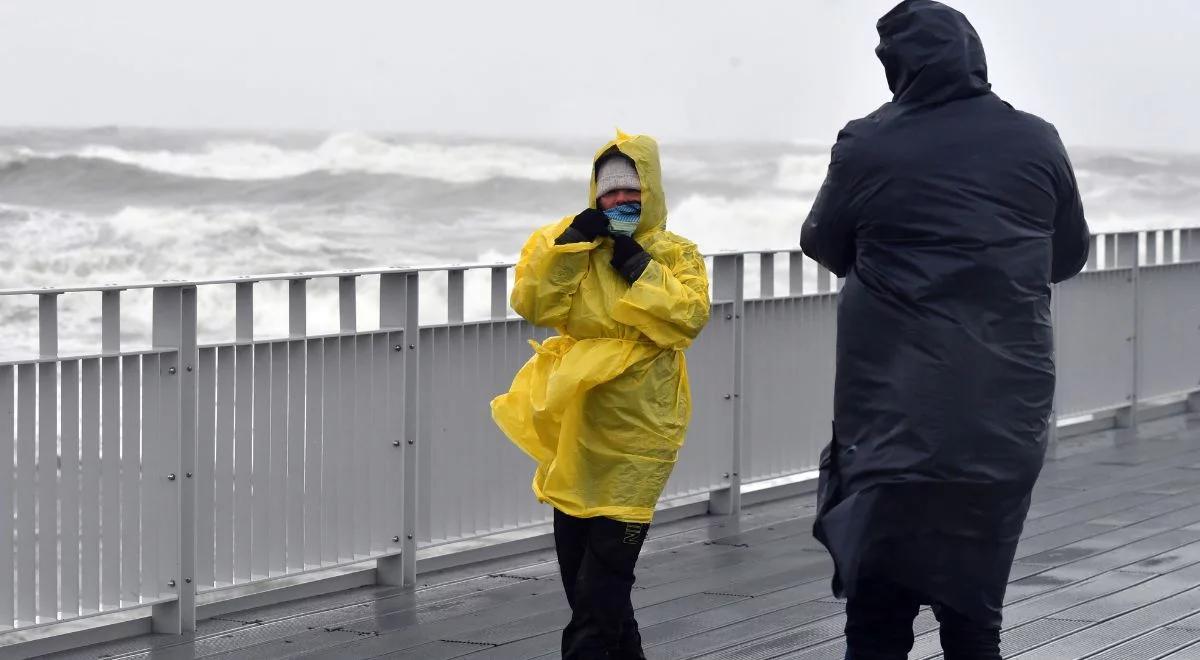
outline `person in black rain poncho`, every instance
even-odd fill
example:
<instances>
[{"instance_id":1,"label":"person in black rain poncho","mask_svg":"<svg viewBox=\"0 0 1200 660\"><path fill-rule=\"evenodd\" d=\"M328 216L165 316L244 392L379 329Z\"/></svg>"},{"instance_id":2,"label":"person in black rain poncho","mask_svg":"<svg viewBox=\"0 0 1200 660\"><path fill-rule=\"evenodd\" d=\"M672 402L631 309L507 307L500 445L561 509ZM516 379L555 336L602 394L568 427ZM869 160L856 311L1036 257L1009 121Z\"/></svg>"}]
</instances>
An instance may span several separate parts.
<instances>
[{"instance_id":1,"label":"person in black rain poncho","mask_svg":"<svg viewBox=\"0 0 1200 660\"><path fill-rule=\"evenodd\" d=\"M1086 262L1090 238L1073 169L1054 126L1014 108L991 91L981 40L963 14L932 0L908 0L878 21L878 49L894 99L867 117L847 124L833 148L828 174L802 230L802 250L846 281L840 293L833 440L822 455L816 534L835 561L834 592L847 598L847 659L904 658L913 643L912 622L922 603L934 606L947 660L997 658L1002 605L1008 576L1046 448L1055 382L1050 285L1078 274Z\"/></svg>"}]
</instances>

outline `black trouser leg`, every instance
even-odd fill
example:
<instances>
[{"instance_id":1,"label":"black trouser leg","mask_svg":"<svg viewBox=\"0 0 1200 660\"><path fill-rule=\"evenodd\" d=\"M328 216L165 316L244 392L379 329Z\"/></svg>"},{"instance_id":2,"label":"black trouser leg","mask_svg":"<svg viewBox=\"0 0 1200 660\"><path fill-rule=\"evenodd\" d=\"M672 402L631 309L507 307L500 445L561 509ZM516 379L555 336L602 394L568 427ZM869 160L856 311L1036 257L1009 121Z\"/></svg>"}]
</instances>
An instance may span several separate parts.
<instances>
[{"instance_id":1,"label":"black trouser leg","mask_svg":"<svg viewBox=\"0 0 1200 660\"><path fill-rule=\"evenodd\" d=\"M619 660L643 658L631 601L631 593L634 582L634 569L649 525L621 522L605 518L595 518L586 522L587 530L586 545L573 587L572 618L563 634L562 653L564 660ZM572 522L563 520L561 527L565 530Z\"/></svg>"},{"instance_id":2,"label":"black trouser leg","mask_svg":"<svg viewBox=\"0 0 1200 660\"><path fill-rule=\"evenodd\" d=\"M555 509L553 522L555 546L561 578L568 603L573 609L575 605L575 589L587 545L588 531L590 527L590 519L574 518Z\"/></svg>"},{"instance_id":3,"label":"black trouser leg","mask_svg":"<svg viewBox=\"0 0 1200 660\"><path fill-rule=\"evenodd\" d=\"M940 638L945 660L1001 660L1000 649L1000 626L979 623L971 620L959 613L943 606L934 606L934 612L940 624Z\"/></svg>"},{"instance_id":4,"label":"black trouser leg","mask_svg":"<svg viewBox=\"0 0 1200 660\"><path fill-rule=\"evenodd\" d=\"M920 605L919 597L897 586L880 582L865 582L859 585L858 593L847 602L846 640L847 644L846 660L905 660L914 643L913 622L919 611Z\"/></svg>"}]
</instances>

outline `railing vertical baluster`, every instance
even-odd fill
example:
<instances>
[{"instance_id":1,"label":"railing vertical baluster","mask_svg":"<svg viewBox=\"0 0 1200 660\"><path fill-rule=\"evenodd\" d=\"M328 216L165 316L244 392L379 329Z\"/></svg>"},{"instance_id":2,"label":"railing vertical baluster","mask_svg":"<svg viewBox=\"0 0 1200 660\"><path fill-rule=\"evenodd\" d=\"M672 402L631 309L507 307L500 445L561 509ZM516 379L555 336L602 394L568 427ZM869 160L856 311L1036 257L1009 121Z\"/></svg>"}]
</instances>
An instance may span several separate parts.
<instances>
[{"instance_id":1,"label":"railing vertical baluster","mask_svg":"<svg viewBox=\"0 0 1200 660\"><path fill-rule=\"evenodd\" d=\"M287 411L289 382L288 377L289 359L287 342L280 341L271 344L271 368L270 373L271 387L270 412L271 418L270 449L271 459L269 492L270 526L270 547L269 574L273 576L286 573L286 528L288 520L287 511L287 481L288 422Z\"/></svg>"},{"instance_id":2,"label":"railing vertical baluster","mask_svg":"<svg viewBox=\"0 0 1200 660\"><path fill-rule=\"evenodd\" d=\"M139 602L143 576L154 586L146 591L155 595L161 592L161 585L156 584L157 566L143 574L141 563L143 557L156 562L155 546L146 539L157 534L154 528L140 530L142 488L148 488L154 477L151 473L143 475L143 446L141 440L141 358L137 355L126 355L121 358L122 369L121 494L122 538L121 554L122 562L122 602L127 605ZM145 450L147 454L160 448L159 443L146 443ZM157 494L146 493L145 498L153 501ZM147 516L146 525L153 525L153 516ZM144 475L147 484L141 483Z\"/></svg>"},{"instance_id":3,"label":"railing vertical baluster","mask_svg":"<svg viewBox=\"0 0 1200 660\"><path fill-rule=\"evenodd\" d=\"M251 546L251 575L254 580L270 576L271 540L271 499L270 495L271 473L271 370L272 345L267 342L256 342L253 346L253 407L252 420L253 452L252 481L253 485L252 506L253 528Z\"/></svg>"},{"instance_id":4,"label":"railing vertical baluster","mask_svg":"<svg viewBox=\"0 0 1200 660\"><path fill-rule=\"evenodd\" d=\"M372 495L371 484L375 476L375 466L372 461L376 453L370 444L373 439L372 433L373 403L371 393L371 377L373 357L370 347L373 338L367 334L359 334L349 341L355 356L352 394L355 404L355 415L354 454L356 461L353 474L357 477L353 480L357 487L354 500L355 528L353 542L356 557L370 556L372 549L372 526L375 522L374 509L382 503Z\"/></svg>"},{"instance_id":5,"label":"railing vertical baluster","mask_svg":"<svg viewBox=\"0 0 1200 660\"><path fill-rule=\"evenodd\" d=\"M324 368L324 339L309 339L306 343L306 386L305 397L307 416L305 439L304 508L306 518L304 526L305 567L314 567L322 564L322 546L329 542L323 535L322 516L325 498L322 480L325 459L323 445Z\"/></svg>"},{"instance_id":6,"label":"railing vertical baluster","mask_svg":"<svg viewBox=\"0 0 1200 660\"><path fill-rule=\"evenodd\" d=\"M79 370L80 361L68 360L61 363L61 424L60 428L61 440L60 462L61 466L61 549L60 558L61 586L60 609L64 617L71 618L80 615L80 535L79 447L80 431Z\"/></svg>"},{"instance_id":7,"label":"railing vertical baluster","mask_svg":"<svg viewBox=\"0 0 1200 660\"><path fill-rule=\"evenodd\" d=\"M127 454L136 460L141 472L140 487L144 501L141 505L141 560L139 597L146 598L172 597L178 592L168 584L175 578L174 570L165 570L164 566L171 557L168 547L170 540L162 534L173 527L163 522L178 520L167 503L164 490L174 485L157 480L172 472L170 438L166 433L167 429L161 422L164 416L161 406L170 404L160 392L164 377L160 372L162 360L158 354L140 356L124 356L125 373L126 420L133 418L140 422L139 429L145 441L140 447L140 453L130 448L126 440ZM125 539L138 538L139 529L135 525L124 531ZM138 395L131 396L131 389L140 391L140 405L134 400ZM137 434L129 431L131 424L126 424L127 434L136 438ZM140 417L130 410L140 411ZM138 381L131 380L136 374Z\"/></svg>"},{"instance_id":8,"label":"railing vertical baluster","mask_svg":"<svg viewBox=\"0 0 1200 660\"><path fill-rule=\"evenodd\" d=\"M335 337L323 341L323 408L322 412L323 428L323 452L324 460L322 513L323 537L322 547L324 563L336 563L339 559L341 517L339 511L341 493L346 487L343 477L344 453L341 448L345 440L342 424L341 353L341 340Z\"/></svg>"},{"instance_id":9,"label":"railing vertical baluster","mask_svg":"<svg viewBox=\"0 0 1200 660\"><path fill-rule=\"evenodd\" d=\"M303 339L307 334L307 279L289 280L289 337L293 339Z\"/></svg>"},{"instance_id":10,"label":"railing vertical baluster","mask_svg":"<svg viewBox=\"0 0 1200 660\"><path fill-rule=\"evenodd\" d=\"M43 359L38 368L39 406L38 434L39 443L37 473L39 526L38 535L39 564L38 577L40 589L38 600L38 616L42 622L55 621L58 616L58 454L58 294L41 294L39 298L39 334L40 354Z\"/></svg>"},{"instance_id":11,"label":"railing vertical baluster","mask_svg":"<svg viewBox=\"0 0 1200 660\"><path fill-rule=\"evenodd\" d=\"M22 364L17 367L17 491L16 496L17 510L15 519L17 528L17 613L18 625L30 625L37 622L36 594L36 526L35 511L36 439L36 404L37 368L35 364Z\"/></svg>"},{"instance_id":12,"label":"railing vertical baluster","mask_svg":"<svg viewBox=\"0 0 1200 660\"><path fill-rule=\"evenodd\" d=\"M339 325L341 333L355 333L357 325L357 297L356 290L357 276L341 276L339 280Z\"/></svg>"},{"instance_id":13,"label":"railing vertical baluster","mask_svg":"<svg viewBox=\"0 0 1200 660\"><path fill-rule=\"evenodd\" d=\"M215 540L218 515L223 515L227 509L218 514L216 496L218 465L216 458L217 450L217 386L217 348L206 348L199 351L197 358L197 402L196 461L195 479L196 483L196 568L195 585L209 587L214 584L215 568Z\"/></svg>"},{"instance_id":14,"label":"railing vertical baluster","mask_svg":"<svg viewBox=\"0 0 1200 660\"><path fill-rule=\"evenodd\" d=\"M82 410L81 414L82 444L81 530L81 609L83 614L90 614L100 609L100 486L101 482L100 447L100 361L93 358L84 360L82 364Z\"/></svg>"},{"instance_id":15,"label":"railing vertical baluster","mask_svg":"<svg viewBox=\"0 0 1200 660\"><path fill-rule=\"evenodd\" d=\"M775 253L763 253L759 255L760 261L760 293L759 297L763 299L775 298Z\"/></svg>"},{"instance_id":16,"label":"railing vertical baluster","mask_svg":"<svg viewBox=\"0 0 1200 660\"><path fill-rule=\"evenodd\" d=\"M1163 249L1161 263L1170 264L1176 262L1175 253L1176 238L1178 234L1178 230L1171 229L1162 232L1162 245Z\"/></svg>"},{"instance_id":17,"label":"railing vertical baluster","mask_svg":"<svg viewBox=\"0 0 1200 660\"><path fill-rule=\"evenodd\" d=\"M387 389L388 364L392 351L388 335L374 334L365 338L371 349L369 395L369 416L371 424L367 447L368 459L372 474L369 490L369 497L373 503L370 525L371 551L377 556L393 550L396 546L391 540L395 533L391 531L390 517L399 500L390 499L390 483L402 477L402 470L393 470L389 462L397 452L390 439L396 430L388 424L389 408L393 404L388 397Z\"/></svg>"},{"instance_id":18,"label":"railing vertical baluster","mask_svg":"<svg viewBox=\"0 0 1200 660\"><path fill-rule=\"evenodd\" d=\"M789 253L789 296L793 297L797 297L802 295L804 291L804 264L805 256L800 250L794 250Z\"/></svg>"},{"instance_id":19,"label":"railing vertical baluster","mask_svg":"<svg viewBox=\"0 0 1200 660\"><path fill-rule=\"evenodd\" d=\"M447 273L448 278L447 287L447 319L449 324L461 324L464 319L464 305L465 271L461 269L450 269Z\"/></svg>"}]
</instances>

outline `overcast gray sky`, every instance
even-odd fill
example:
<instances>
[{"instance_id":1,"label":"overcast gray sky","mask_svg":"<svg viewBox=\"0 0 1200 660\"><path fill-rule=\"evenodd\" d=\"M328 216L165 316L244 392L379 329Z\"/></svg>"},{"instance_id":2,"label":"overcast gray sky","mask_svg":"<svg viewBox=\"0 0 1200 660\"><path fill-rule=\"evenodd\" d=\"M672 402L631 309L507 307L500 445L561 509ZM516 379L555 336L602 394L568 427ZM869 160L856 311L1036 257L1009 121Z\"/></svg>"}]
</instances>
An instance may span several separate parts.
<instances>
[{"instance_id":1,"label":"overcast gray sky","mask_svg":"<svg viewBox=\"0 0 1200 660\"><path fill-rule=\"evenodd\" d=\"M799 140L829 143L840 125L887 100L885 80L874 54L874 22L895 0L648 1L480 0L405 2L394 0L0 0L0 125L126 125L180 127L362 130L527 136L593 136L620 127L676 140L705 139ZM1200 150L1200 89L1195 42L1200 38L1200 3L1193 0L957 0L984 38L995 88L1005 98L1056 123L1069 144Z\"/></svg>"}]
</instances>

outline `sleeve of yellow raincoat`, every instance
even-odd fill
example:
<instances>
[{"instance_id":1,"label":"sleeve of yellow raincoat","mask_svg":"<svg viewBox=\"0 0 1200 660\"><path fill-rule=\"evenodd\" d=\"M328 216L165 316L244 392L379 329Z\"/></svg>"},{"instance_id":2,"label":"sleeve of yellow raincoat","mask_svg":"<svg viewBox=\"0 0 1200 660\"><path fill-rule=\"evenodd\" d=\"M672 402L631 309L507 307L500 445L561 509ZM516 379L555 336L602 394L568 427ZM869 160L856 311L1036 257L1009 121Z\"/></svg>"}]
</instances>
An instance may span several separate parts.
<instances>
[{"instance_id":1,"label":"sleeve of yellow raincoat","mask_svg":"<svg viewBox=\"0 0 1200 660\"><path fill-rule=\"evenodd\" d=\"M598 245L599 241L572 243L556 245L555 240L571 221L567 218L560 222L537 230L525 244L515 270L515 283L510 302L514 310L534 326L560 328L565 324L573 296L587 273L589 266L589 253Z\"/></svg>"},{"instance_id":2,"label":"sleeve of yellow raincoat","mask_svg":"<svg viewBox=\"0 0 1200 660\"><path fill-rule=\"evenodd\" d=\"M694 244L673 241L666 244L665 249L651 251L653 258L639 279L634 282L627 293L614 304L612 315L616 321L636 328L662 348L683 349L690 345L709 320L710 310L707 273L704 260Z\"/></svg>"}]
</instances>

